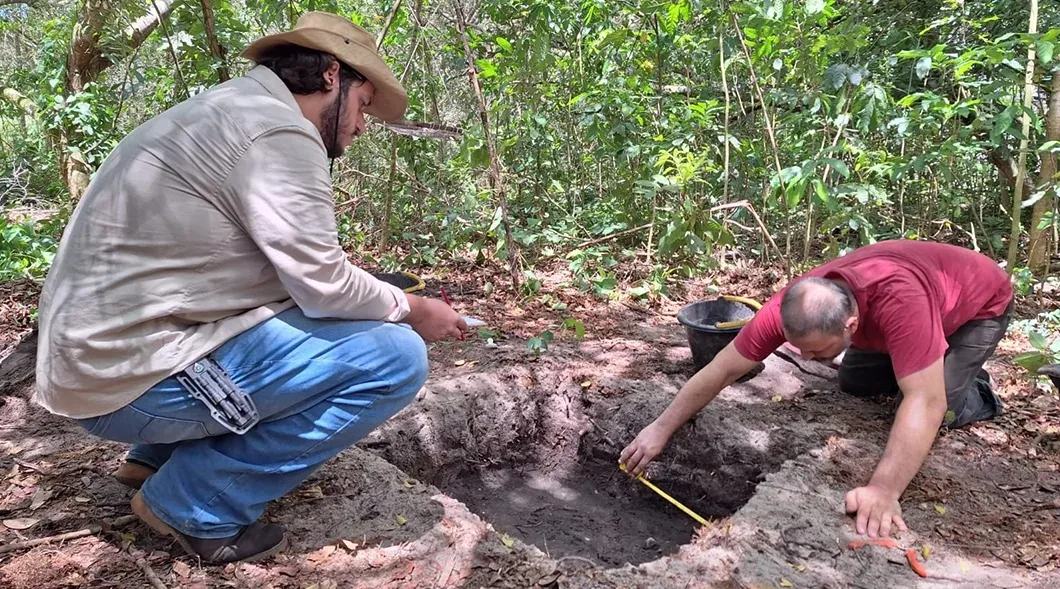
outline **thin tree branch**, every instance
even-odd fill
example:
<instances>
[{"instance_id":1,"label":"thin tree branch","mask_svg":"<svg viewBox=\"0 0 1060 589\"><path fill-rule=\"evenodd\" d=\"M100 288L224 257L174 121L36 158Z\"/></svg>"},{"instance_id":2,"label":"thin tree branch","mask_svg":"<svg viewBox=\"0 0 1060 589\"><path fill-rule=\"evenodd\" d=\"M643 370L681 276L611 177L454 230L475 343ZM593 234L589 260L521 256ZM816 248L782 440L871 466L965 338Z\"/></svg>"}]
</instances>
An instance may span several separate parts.
<instances>
[{"instance_id":1,"label":"thin tree branch","mask_svg":"<svg viewBox=\"0 0 1060 589\"><path fill-rule=\"evenodd\" d=\"M730 12L744 54L747 60L752 82L761 105L766 125L767 134L772 148L774 161L784 201L785 210L788 208L787 186L781 177L782 168L779 156L779 150L775 133L774 121L767 107L762 90L755 72L752 59L742 31L739 19L735 12ZM790 222L791 216L789 210L787 216L789 227L787 234L786 255L790 256ZM783 255L788 275L792 274L789 260Z\"/></svg>"},{"instance_id":2,"label":"thin tree branch","mask_svg":"<svg viewBox=\"0 0 1060 589\"><path fill-rule=\"evenodd\" d=\"M168 48L174 63L177 78L180 84L183 89L185 98L190 96L187 85L182 74L178 57L167 27L164 21L165 18L158 6L158 0L151 0L154 7L164 34L167 40Z\"/></svg>"},{"instance_id":3,"label":"thin tree branch","mask_svg":"<svg viewBox=\"0 0 1060 589\"><path fill-rule=\"evenodd\" d=\"M385 23L376 40L376 45L377 51L380 49L402 3L402 0L395 0L394 6L392 8Z\"/></svg>"},{"instance_id":4,"label":"thin tree branch","mask_svg":"<svg viewBox=\"0 0 1060 589\"><path fill-rule=\"evenodd\" d=\"M123 526L131 523L136 520L136 515L129 515L120 517L112 521L101 524L95 524L81 530L40 538L10 543L0 547L0 554L33 547L39 545L75 539L96 534L106 529Z\"/></svg>"},{"instance_id":5,"label":"thin tree branch","mask_svg":"<svg viewBox=\"0 0 1060 589\"><path fill-rule=\"evenodd\" d=\"M479 82L478 73L466 30L468 23L459 0L454 3L457 27L462 41L467 67L468 82L477 99L483 132L490 158L490 175L492 187L496 195L504 228L510 275L514 289L518 290L520 286L520 279L518 271L518 252L512 234L511 225L508 214L506 191L499 157L490 125L489 108Z\"/></svg>"}]
</instances>

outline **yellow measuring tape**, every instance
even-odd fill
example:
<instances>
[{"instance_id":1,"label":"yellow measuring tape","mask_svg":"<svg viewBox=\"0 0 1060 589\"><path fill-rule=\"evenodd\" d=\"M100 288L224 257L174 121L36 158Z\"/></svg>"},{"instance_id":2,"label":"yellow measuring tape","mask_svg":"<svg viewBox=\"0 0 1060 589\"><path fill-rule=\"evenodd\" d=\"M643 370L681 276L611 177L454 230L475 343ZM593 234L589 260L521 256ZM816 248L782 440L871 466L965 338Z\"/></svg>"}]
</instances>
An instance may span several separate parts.
<instances>
[{"instance_id":1,"label":"yellow measuring tape","mask_svg":"<svg viewBox=\"0 0 1060 589\"><path fill-rule=\"evenodd\" d=\"M636 479L642 483L688 515L701 524L705 526L710 526L710 523L702 517L660 489L644 478L642 474L638 474ZM626 468L624 464L620 464L619 469L626 473Z\"/></svg>"}]
</instances>

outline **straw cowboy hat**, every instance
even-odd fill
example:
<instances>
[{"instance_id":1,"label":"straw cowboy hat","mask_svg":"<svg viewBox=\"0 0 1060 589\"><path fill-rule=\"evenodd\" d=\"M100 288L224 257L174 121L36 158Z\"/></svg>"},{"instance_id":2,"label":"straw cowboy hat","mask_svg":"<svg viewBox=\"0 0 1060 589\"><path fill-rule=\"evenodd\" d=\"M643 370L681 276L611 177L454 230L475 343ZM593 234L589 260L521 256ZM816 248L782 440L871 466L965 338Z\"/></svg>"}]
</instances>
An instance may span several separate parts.
<instances>
[{"instance_id":1,"label":"straw cowboy hat","mask_svg":"<svg viewBox=\"0 0 1060 589\"><path fill-rule=\"evenodd\" d=\"M255 41L240 54L250 60L255 61L271 48L286 44L293 44L329 53L356 70L373 83L376 93L365 112L386 121L401 120L408 105L407 93L377 52L375 40L367 31L344 18L334 14L319 12L309 12L301 16L292 31L266 36Z\"/></svg>"}]
</instances>

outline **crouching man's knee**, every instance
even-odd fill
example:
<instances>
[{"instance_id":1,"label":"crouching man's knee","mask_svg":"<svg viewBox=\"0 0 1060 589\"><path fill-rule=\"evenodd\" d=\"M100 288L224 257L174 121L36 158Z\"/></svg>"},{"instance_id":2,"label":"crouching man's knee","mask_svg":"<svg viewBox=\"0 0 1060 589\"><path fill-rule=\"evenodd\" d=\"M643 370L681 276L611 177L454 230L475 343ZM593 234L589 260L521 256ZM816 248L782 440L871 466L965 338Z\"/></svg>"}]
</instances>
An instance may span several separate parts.
<instances>
[{"instance_id":1,"label":"crouching man's knee","mask_svg":"<svg viewBox=\"0 0 1060 589\"><path fill-rule=\"evenodd\" d=\"M383 327L388 331L386 338L389 344L388 352L393 356L390 365L393 371L390 377L394 394L405 397L410 401L423 386L427 378L429 368L426 345L423 339L412 329L404 325L389 324Z\"/></svg>"}]
</instances>

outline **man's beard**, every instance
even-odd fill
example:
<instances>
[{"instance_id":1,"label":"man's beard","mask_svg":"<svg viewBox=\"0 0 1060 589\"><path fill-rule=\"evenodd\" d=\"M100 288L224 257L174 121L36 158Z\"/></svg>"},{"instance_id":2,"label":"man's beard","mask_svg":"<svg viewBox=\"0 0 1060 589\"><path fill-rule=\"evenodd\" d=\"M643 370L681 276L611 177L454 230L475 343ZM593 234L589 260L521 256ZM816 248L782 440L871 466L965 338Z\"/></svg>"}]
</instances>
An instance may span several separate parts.
<instances>
[{"instance_id":1,"label":"man's beard","mask_svg":"<svg viewBox=\"0 0 1060 589\"><path fill-rule=\"evenodd\" d=\"M338 97L322 111L321 122L321 134L328 158L334 159L339 157L343 154L344 149L339 142L339 123L342 113L342 108L344 101L340 100L342 93L341 90Z\"/></svg>"}]
</instances>

